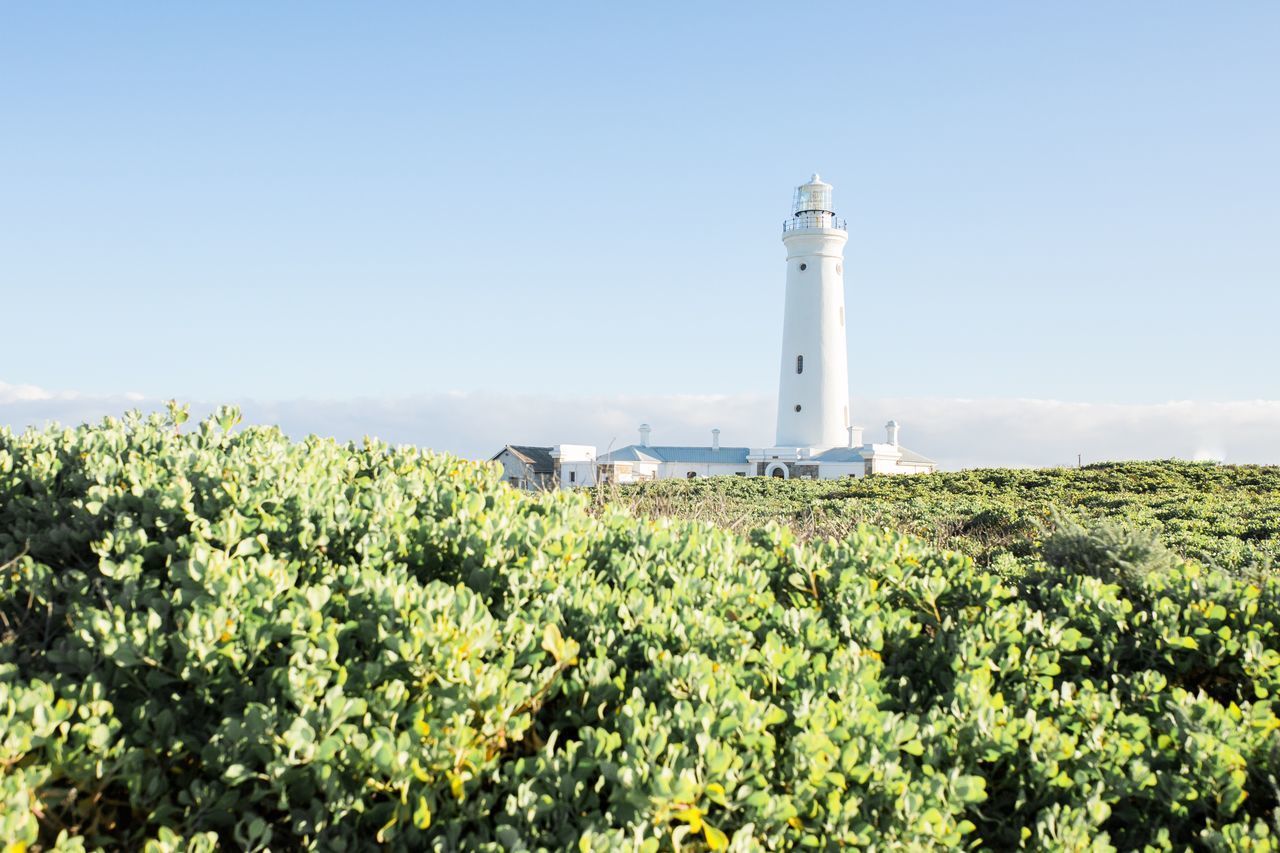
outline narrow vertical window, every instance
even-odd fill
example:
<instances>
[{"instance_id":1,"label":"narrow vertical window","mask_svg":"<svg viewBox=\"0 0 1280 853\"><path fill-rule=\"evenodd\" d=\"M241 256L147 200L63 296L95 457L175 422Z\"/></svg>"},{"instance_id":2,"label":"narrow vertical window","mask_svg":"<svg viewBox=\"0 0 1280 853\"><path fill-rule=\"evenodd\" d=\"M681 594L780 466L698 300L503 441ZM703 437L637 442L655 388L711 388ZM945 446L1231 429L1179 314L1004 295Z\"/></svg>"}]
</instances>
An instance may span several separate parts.
<instances>
[{"instance_id":1,"label":"narrow vertical window","mask_svg":"<svg viewBox=\"0 0 1280 853\"><path fill-rule=\"evenodd\" d=\"M845 324L845 319L844 306L840 306L839 311L839 316L840 326L843 328Z\"/></svg>"},{"instance_id":2,"label":"narrow vertical window","mask_svg":"<svg viewBox=\"0 0 1280 853\"><path fill-rule=\"evenodd\" d=\"M571 483L576 482L576 471L569 471L569 480Z\"/></svg>"},{"instance_id":3,"label":"narrow vertical window","mask_svg":"<svg viewBox=\"0 0 1280 853\"><path fill-rule=\"evenodd\" d=\"M796 374L802 374L803 372L804 362L803 355L797 355L796 360Z\"/></svg>"}]
</instances>

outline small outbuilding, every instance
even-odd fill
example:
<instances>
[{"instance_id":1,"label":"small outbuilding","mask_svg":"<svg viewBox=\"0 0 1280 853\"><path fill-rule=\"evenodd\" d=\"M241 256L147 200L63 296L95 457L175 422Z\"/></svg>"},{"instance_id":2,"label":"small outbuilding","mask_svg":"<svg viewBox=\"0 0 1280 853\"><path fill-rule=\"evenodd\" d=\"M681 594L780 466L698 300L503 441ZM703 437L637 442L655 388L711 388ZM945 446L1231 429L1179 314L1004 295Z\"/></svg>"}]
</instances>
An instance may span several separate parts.
<instances>
[{"instance_id":1,"label":"small outbuilding","mask_svg":"<svg viewBox=\"0 0 1280 853\"><path fill-rule=\"evenodd\" d=\"M553 448L517 445L507 445L489 461L499 462L503 469L503 479L513 487L530 490L541 490L555 488Z\"/></svg>"},{"instance_id":2,"label":"small outbuilding","mask_svg":"<svg viewBox=\"0 0 1280 853\"><path fill-rule=\"evenodd\" d=\"M518 445L507 445L490 459L502 465L504 481L513 487L535 491L561 487L590 486L596 483L596 451L593 446L561 444L549 447Z\"/></svg>"}]
</instances>

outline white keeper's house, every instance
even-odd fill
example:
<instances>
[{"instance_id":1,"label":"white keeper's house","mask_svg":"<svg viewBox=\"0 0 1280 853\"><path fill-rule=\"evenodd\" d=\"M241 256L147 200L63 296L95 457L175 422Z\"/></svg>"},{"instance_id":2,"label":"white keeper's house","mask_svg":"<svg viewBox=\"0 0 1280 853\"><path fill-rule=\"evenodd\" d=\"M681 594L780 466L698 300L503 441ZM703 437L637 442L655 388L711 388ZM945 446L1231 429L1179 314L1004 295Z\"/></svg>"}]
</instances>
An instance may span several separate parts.
<instances>
[{"instance_id":1,"label":"white keeper's house","mask_svg":"<svg viewBox=\"0 0 1280 853\"><path fill-rule=\"evenodd\" d=\"M719 430L713 430L710 447L653 445L649 425L640 425L640 442L598 456L593 445L559 445L548 447L508 445L491 459L502 464L505 479L515 486L532 489L594 485L601 482L632 483L658 479L718 476L768 476L784 478L831 479L871 475L933 473L937 463L900 445L898 422L888 421L884 442L863 442L863 427L851 425L843 267L844 247L848 237L845 223L834 215L831 187L816 174L796 190L792 216L782 224L787 270L775 447L721 447Z\"/></svg>"}]
</instances>

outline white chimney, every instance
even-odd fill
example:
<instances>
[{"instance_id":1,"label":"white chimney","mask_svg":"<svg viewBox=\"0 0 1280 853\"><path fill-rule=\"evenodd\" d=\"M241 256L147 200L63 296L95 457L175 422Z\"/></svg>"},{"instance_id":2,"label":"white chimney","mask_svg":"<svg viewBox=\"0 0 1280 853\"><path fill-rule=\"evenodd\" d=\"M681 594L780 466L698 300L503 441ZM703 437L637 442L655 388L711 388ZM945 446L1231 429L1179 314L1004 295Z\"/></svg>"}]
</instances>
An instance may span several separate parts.
<instances>
[{"instance_id":1,"label":"white chimney","mask_svg":"<svg viewBox=\"0 0 1280 853\"><path fill-rule=\"evenodd\" d=\"M891 420L886 424L887 440L890 445L898 446L899 425L895 420Z\"/></svg>"},{"instance_id":2,"label":"white chimney","mask_svg":"<svg viewBox=\"0 0 1280 853\"><path fill-rule=\"evenodd\" d=\"M860 447L863 445L863 428L860 426L848 426L849 440L848 446L851 448Z\"/></svg>"},{"instance_id":3,"label":"white chimney","mask_svg":"<svg viewBox=\"0 0 1280 853\"><path fill-rule=\"evenodd\" d=\"M651 427L646 423L642 423L639 428L641 446L648 447L650 444L650 437Z\"/></svg>"},{"instance_id":4,"label":"white chimney","mask_svg":"<svg viewBox=\"0 0 1280 853\"><path fill-rule=\"evenodd\" d=\"M720 450L720 428L712 428L712 450Z\"/></svg>"}]
</instances>

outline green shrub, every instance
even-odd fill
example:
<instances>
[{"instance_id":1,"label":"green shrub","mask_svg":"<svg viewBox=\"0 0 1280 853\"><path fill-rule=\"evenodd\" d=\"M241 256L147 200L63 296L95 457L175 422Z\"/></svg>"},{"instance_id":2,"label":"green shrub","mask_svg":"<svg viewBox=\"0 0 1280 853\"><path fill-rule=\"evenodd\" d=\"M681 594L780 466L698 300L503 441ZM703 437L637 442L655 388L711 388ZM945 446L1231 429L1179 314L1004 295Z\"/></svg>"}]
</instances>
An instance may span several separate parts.
<instances>
[{"instance_id":1,"label":"green shrub","mask_svg":"<svg viewBox=\"0 0 1280 853\"><path fill-rule=\"evenodd\" d=\"M655 482L625 487L614 496L642 515L709 520L743 533L771 521L787 524L807 538L843 537L865 522L915 535L940 547L962 551L986 567L1005 555L1021 558L1035 554L1041 533L1059 520L1089 525L1098 520L1122 523L1126 529L1151 532L1175 554L1252 578L1272 573L1280 555L1280 467L1194 463L1173 461L1109 463L1082 468L973 470L908 477L874 477L828 481L776 480L769 478L716 478Z\"/></svg>"},{"instance_id":2,"label":"green shrub","mask_svg":"<svg viewBox=\"0 0 1280 853\"><path fill-rule=\"evenodd\" d=\"M1068 519L1058 518L1055 530L1047 535L1041 547L1041 555L1045 563L1070 575L1092 576L1108 583L1117 583L1130 593L1139 587L1146 576L1154 572L1169 572L1175 570L1180 560L1149 531L1136 531L1110 521L1095 521L1087 527Z\"/></svg>"},{"instance_id":3,"label":"green shrub","mask_svg":"<svg viewBox=\"0 0 1280 853\"><path fill-rule=\"evenodd\" d=\"M916 538L865 526L840 539L803 541L776 524L740 536L709 524L645 519L572 493L528 497L501 486L496 469L406 448L288 440L273 428L234 429L238 413L227 410L183 433L178 414L0 436L0 834L18 846L153 849L608 849L975 846L1274 849L1280 769L1280 581L1269 575L1254 584L1166 557L1123 535L1062 532L1045 543L1053 562L998 574ZM1147 565L1156 553L1163 569L1124 576L1123 565Z\"/></svg>"}]
</instances>

